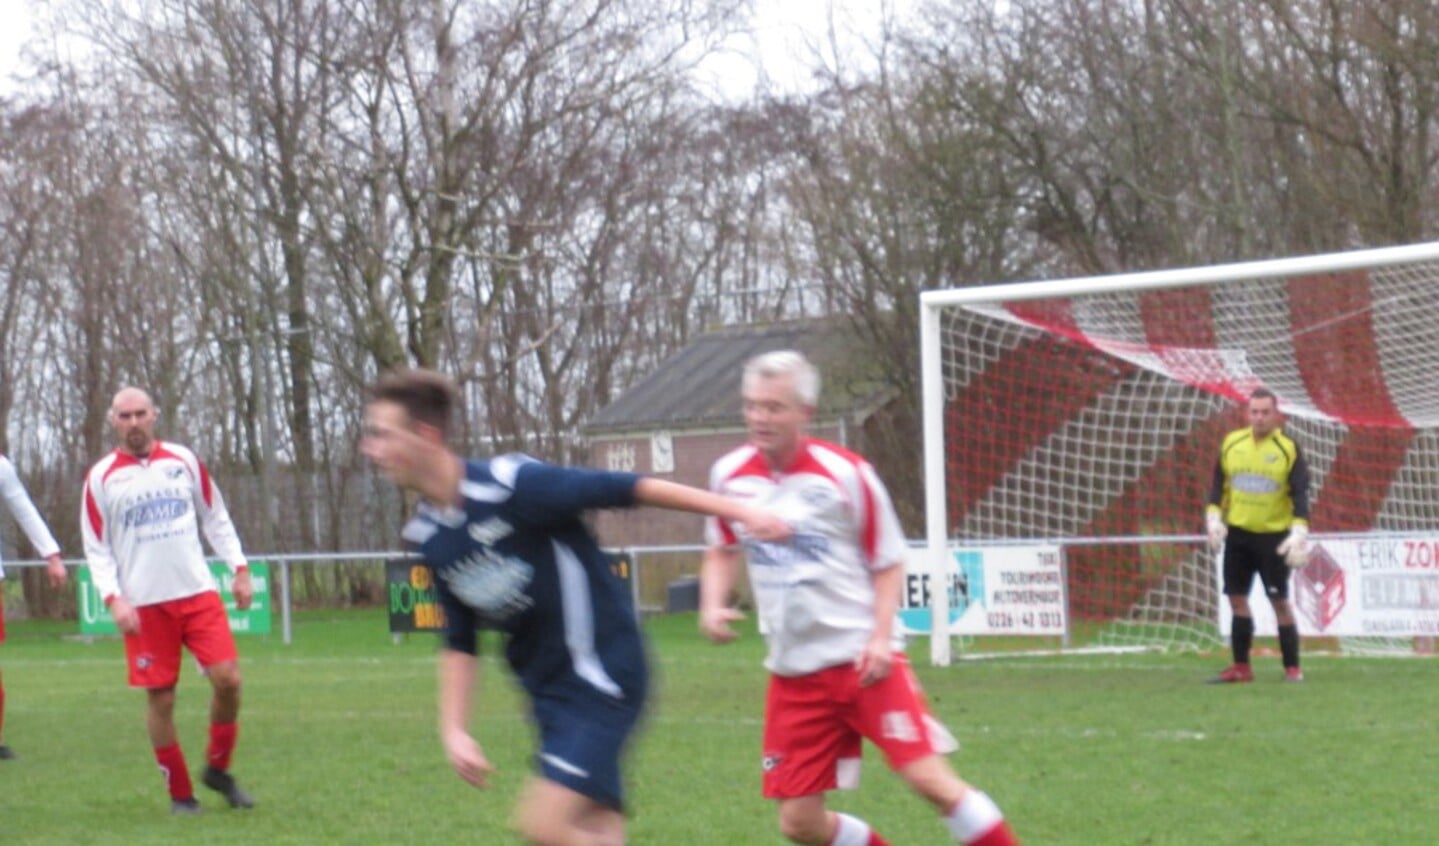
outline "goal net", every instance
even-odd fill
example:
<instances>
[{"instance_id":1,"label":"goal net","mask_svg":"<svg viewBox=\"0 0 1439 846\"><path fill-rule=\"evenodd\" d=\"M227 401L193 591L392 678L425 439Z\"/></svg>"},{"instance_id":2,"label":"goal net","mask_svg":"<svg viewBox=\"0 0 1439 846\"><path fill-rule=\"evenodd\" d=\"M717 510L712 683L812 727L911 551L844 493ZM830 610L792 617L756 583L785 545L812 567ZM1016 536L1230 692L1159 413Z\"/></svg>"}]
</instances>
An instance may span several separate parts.
<instances>
[{"instance_id":1,"label":"goal net","mask_svg":"<svg viewBox=\"0 0 1439 846\"><path fill-rule=\"evenodd\" d=\"M948 548L1045 543L1062 549L1068 638L1078 644L1216 648L1224 645L1216 564L1203 545L1203 511L1219 442L1227 431L1244 426L1244 399L1260 384L1277 393L1287 430L1306 451L1311 471L1311 527L1321 545L1350 541L1344 555L1374 554L1363 541L1390 538L1385 566L1417 568L1411 580L1361 588L1404 606L1427 627L1439 618L1439 571L1393 558L1439 529L1439 244L1172 271L935 291L921 297L928 561L942 568ZM1326 556L1326 564L1295 572L1290 595L1318 623L1370 600L1351 577L1345 597L1342 564ZM1344 649L1411 650L1422 631L1402 621L1382 630L1396 637L1340 637ZM948 635L952 599L937 591L932 631ZM950 663L951 637L933 637L933 662Z\"/></svg>"}]
</instances>

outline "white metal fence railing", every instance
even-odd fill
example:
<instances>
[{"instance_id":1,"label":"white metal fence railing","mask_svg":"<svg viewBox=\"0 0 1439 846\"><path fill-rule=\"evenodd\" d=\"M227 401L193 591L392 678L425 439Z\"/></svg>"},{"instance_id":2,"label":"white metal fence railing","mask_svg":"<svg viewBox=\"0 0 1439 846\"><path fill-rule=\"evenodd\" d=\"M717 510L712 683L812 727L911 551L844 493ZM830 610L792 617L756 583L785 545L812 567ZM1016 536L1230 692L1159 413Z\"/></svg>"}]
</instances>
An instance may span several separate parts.
<instances>
[{"instance_id":1,"label":"white metal fence railing","mask_svg":"<svg viewBox=\"0 0 1439 846\"><path fill-rule=\"evenodd\" d=\"M606 551L614 555L622 555L627 562L627 576L635 608L640 614L664 610L668 584L696 575L705 546L695 545L607 547ZM376 576L379 585L384 583L384 567L387 562L398 560L417 560L413 553L402 551L367 551L359 552L290 553L269 555L251 555L249 560L267 562L270 569L270 599L279 616L279 630L286 645L293 641L293 621L296 598L295 569L297 565L335 566L339 565L372 564L379 570ZM6 560L3 565L11 582L20 568L43 568L47 563L41 560ZM648 566L659 556L692 559L666 568ZM72 574L72 585L64 590L75 590L74 569L87 565L84 559L64 559ZM322 601L323 597L305 596L306 603Z\"/></svg>"}]
</instances>

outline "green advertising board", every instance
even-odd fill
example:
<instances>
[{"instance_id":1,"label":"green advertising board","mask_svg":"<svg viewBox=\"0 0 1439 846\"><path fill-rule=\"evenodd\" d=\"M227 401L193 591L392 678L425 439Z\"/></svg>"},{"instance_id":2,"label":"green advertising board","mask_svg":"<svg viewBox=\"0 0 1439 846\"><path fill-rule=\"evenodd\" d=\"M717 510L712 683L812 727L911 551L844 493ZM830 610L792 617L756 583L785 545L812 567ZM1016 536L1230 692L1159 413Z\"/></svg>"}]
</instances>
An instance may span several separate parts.
<instances>
[{"instance_id":1,"label":"green advertising board","mask_svg":"<svg viewBox=\"0 0 1439 846\"><path fill-rule=\"evenodd\" d=\"M227 612L232 632L239 634L269 634L271 630L271 601L268 563L253 561L249 565L254 591L254 597L250 609L238 610L232 591L232 574L224 563L211 561L209 565L219 587L221 597ZM77 572L76 584L79 613L80 633L86 635L118 634L112 617L94 585L88 567L80 567Z\"/></svg>"}]
</instances>

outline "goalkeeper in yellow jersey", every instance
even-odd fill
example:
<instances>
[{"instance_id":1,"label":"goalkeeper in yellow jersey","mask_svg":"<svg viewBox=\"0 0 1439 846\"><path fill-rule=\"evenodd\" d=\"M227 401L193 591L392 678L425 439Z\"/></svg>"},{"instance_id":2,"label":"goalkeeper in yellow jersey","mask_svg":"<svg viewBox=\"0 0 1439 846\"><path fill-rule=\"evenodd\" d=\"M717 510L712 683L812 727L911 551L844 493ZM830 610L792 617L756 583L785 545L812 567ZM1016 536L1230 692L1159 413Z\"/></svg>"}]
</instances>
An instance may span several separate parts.
<instances>
[{"instance_id":1,"label":"goalkeeper in yellow jersey","mask_svg":"<svg viewBox=\"0 0 1439 846\"><path fill-rule=\"evenodd\" d=\"M1290 569L1302 567L1308 562L1309 472L1303 452L1282 430L1275 393L1262 388L1252 391L1247 404L1248 427L1231 432L1224 438L1214 470L1206 513L1209 550L1223 550L1223 589L1233 613L1231 637L1233 664L1212 679L1211 683L1236 683L1253 681L1250 653L1255 626L1248 598L1255 574L1259 575L1276 616L1286 681L1297 682L1304 680L1299 661L1300 643L1294 609L1288 595Z\"/></svg>"}]
</instances>

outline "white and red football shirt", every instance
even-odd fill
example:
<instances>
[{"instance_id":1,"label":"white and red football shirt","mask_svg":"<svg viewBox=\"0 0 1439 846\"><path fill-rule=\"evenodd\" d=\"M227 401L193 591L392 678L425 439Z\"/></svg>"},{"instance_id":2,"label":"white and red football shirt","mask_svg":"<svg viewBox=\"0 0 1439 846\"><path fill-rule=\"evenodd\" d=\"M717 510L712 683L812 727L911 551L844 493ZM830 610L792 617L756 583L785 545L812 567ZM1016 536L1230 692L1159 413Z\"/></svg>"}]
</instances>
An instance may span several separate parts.
<instances>
[{"instance_id":1,"label":"white and red football shirt","mask_svg":"<svg viewBox=\"0 0 1439 846\"><path fill-rule=\"evenodd\" d=\"M841 447L816 439L805 439L790 467L772 469L763 454L750 444L722 456L712 467L710 485L715 492L759 505L790 523L794 531L791 539L777 544L740 537L729 522L712 517L707 520L706 535L710 546L731 547L743 543L762 630L770 650L764 666L779 676L801 675L855 660L863 650L874 629L875 594L871 574L903 563L907 546L887 491L866 459ZM895 625L895 649L902 648L901 626Z\"/></svg>"},{"instance_id":2,"label":"white and red football shirt","mask_svg":"<svg viewBox=\"0 0 1439 846\"><path fill-rule=\"evenodd\" d=\"M218 589L204 556L199 535L202 528L215 552L235 573L247 565L243 550L220 493L200 460L187 447L155 440L151 453L141 460L117 449L95 464L86 476L80 514L86 555L93 581L103 601L118 595L135 607L186 597Z\"/></svg>"}]
</instances>

